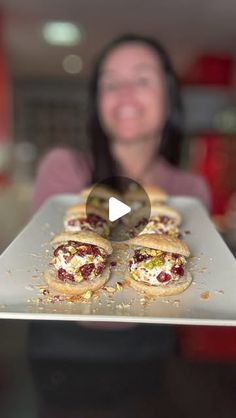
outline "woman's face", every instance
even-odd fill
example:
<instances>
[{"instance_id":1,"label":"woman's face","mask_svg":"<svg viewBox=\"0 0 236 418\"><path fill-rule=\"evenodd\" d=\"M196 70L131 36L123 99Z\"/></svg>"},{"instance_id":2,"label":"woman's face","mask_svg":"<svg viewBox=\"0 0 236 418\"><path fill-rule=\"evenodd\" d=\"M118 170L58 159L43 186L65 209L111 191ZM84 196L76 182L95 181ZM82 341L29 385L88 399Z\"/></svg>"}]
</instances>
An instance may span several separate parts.
<instances>
[{"instance_id":1,"label":"woman's face","mask_svg":"<svg viewBox=\"0 0 236 418\"><path fill-rule=\"evenodd\" d=\"M101 67L101 71L98 83L98 111L100 122L104 130L111 139L115 141L128 142L142 141L156 136L160 134L166 121L167 107L167 99L165 77L160 61L153 50L148 46L138 43L129 43L119 46L109 53L105 59Z\"/></svg>"}]
</instances>

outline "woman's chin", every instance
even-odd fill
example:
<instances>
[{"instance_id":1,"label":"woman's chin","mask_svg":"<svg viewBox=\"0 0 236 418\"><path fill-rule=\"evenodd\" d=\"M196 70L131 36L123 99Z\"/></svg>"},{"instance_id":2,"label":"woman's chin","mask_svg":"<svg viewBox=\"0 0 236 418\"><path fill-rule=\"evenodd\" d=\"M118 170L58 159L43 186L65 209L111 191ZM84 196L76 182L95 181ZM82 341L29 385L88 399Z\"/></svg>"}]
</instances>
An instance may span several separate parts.
<instances>
[{"instance_id":1,"label":"woman's chin","mask_svg":"<svg viewBox=\"0 0 236 418\"><path fill-rule=\"evenodd\" d=\"M127 133L122 135L118 135L114 137L113 136L113 141L117 143L130 145L134 144L138 142L142 142L143 138L144 137L139 134L127 134Z\"/></svg>"}]
</instances>

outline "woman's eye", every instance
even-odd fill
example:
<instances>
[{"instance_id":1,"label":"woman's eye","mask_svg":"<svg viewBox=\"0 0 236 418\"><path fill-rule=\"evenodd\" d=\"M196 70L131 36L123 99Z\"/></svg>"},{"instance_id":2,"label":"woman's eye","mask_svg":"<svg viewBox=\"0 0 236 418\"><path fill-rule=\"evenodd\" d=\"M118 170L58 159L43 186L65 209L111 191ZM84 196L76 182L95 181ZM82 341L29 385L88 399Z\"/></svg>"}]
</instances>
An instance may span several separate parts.
<instances>
[{"instance_id":1,"label":"woman's eye","mask_svg":"<svg viewBox=\"0 0 236 418\"><path fill-rule=\"evenodd\" d=\"M141 76L143 77L139 77L136 81L137 84L141 86L146 86L150 85L150 79L147 77Z\"/></svg>"},{"instance_id":2,"label":"woman's eye","mask_svg":"<svg viewBox=\"0 0 236 418\"><path fill-rule=\"evenodd\" d=\"M106 92L110 92L115 91L118 87L118 83L114 81L106 81L102 83L101 84L101 91Z\"/></svg>"}]
</instances>

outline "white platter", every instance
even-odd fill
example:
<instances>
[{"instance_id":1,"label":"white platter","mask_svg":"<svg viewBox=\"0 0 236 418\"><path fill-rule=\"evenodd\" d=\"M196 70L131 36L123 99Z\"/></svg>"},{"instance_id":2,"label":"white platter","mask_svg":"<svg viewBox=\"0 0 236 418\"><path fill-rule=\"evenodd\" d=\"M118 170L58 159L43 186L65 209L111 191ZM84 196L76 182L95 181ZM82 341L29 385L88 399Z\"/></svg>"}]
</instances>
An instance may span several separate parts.
<instances>
[{"instance_id":1,"label":"white platter","mask_svg":"<svg viewBox=\"0 0 236 418\"><path fill-rule=\"evenodd\" d=\"M193 277L193 284L183 294L172 297L162 298L146 303L143 296L128 288L114 293L110 299L106 292L102 291L98 299L84 303L80 302L68 304L67 302L49 303L34 303L41 297L37 285L45 284L42 276L50 257L51 248L49 242L54 234L62 231L63 227L62 220L66 208L79 200L78 196L72 195L57 195L48 200L24 229L0 257L0 318L43 320L102 321L172 324L211 325L236 325L236 263L233 256L217 232L200 203L195 199L187 197L177 197L171 198L169 204L178 210L183 216L183 223L181 229L184 239L190 248L192 256L188 265ZM122 281L124 274L113 269L112 276L108 286L114 286L117 280Z\"/></svg>"}]
</instances>

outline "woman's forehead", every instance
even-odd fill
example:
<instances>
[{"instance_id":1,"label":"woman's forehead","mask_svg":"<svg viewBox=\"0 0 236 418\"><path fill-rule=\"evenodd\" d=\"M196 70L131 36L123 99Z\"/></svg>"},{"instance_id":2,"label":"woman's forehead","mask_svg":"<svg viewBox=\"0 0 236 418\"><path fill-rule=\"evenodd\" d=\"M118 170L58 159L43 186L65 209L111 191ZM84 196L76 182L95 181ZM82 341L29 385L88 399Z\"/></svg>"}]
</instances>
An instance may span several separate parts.
<instances>
[{"instance_id":1,"label":"woman's forehead","mask_svg":"<svg viewBox=\"0 0 236 418\"><path fill-rule=\"evenodd\" d=\"M147 45L140 42L129 42L118 46L111 50L104 59L101 66L100 74L116 72L119 72L119 69L124 68L131 68L139 70L140 69L154 69L156 70L159 65L159 58L153 49Z\"/></svg>"}]
</instances>

